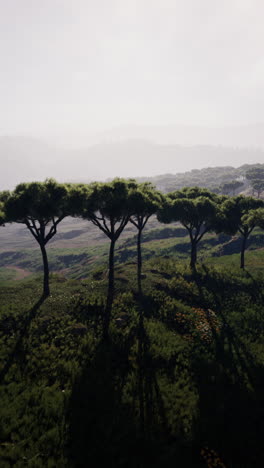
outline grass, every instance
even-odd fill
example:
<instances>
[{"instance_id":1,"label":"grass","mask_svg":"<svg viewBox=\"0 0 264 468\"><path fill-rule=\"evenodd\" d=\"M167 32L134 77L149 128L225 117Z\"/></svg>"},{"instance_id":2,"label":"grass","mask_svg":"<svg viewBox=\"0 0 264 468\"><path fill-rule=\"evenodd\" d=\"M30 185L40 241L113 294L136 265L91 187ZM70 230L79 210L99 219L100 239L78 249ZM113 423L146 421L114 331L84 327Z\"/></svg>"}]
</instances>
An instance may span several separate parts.
<instances>
[{"instance_id":1,"label":"grass","mask_svg":"<svg viewBox=\"0 0 264 468\"><path fill-rule=\"evenodd\" d=\"M263 329L261 289L264 281L257 271L250 275L231 264L219 263L219 257L210 257L214 264L199 265L194 276L186 260L165 256L146 259L143 266L144 314L144 329L141 336L138 331L138 304L136 299L136 261L129 261L116 266L116 296L112 313L110 346L100 344L101 323L100 319L107 281L104 261L93 266L86 280L69 279L57 274L51 274L51 296L38 306L18 349L16 345L20 330L42 293L41 275L26 278L22 281L1 282L0 291L0 369L11 359L11 364L5 377L5 384L0 387L0 429L1 433L0 456L4 462L3 467L20 466L22 458L29 460L29 465L43 468L47 466L65 467L90 465L107 460L108 466L137 466L137 455L142 443L145 466L171 466L178 459L180 466L200 467L199 452L207 445L229 461L228 466L240 467L247 456L250 460L252 450L262 462L255 445L261 443L262 429L256 423L262 403ZM140 361L142 365L142 380L148 439L145 446L141 439L139 422L140 392L138 382ZM139 339L145 338L140 356ZM66 457L69 452L75 464L71 465ZM229 424L227 433L223 428L227 419ZM231 407L233 418L229 418Z\"/></svg>"},{"instance_id":2,"label":"grass","mask_svg":"<svg viewBox=\"0 0 264 468\"><path fill-rule=\"evenodd\" d=\"M75 237L79 232L84 235L82 228L73 230L74 225L70 220L66 225L67 229L64 233L68 240L72 237L73 241L73 247L63 247L64 243L63 239L47 245L48 258L51 272L56 272L68 278L85 279L98 270L107 271L109 240L100 234L98 242L94 242L96 232L92 231L91 244L84 247L76 247ZM189 238L181 227L172 225L155 228L150 224L151 229L144 232L142 242L142 253L144 261L162 256L176 259L181 262L189 263L190 251L190 243ZM198 262L213 265L224 265L235 266L239 264L240 238L233 240L229 237L224 235L217 236L213 234L206 234L198 246ZM5 250L6 245L4 241L0 255L0 282L16 280L16 273L11 271L8 267L13 266L21 268L30 273L42 273L42 259L39 249L26 231L32 247L12 250ZM246 255L246 264L250 270L256 268L261 270L263 266L263 256L264 236L259 229L251 236ZM115 260L117 265L136 261L137 256L136 245L136 236L131 236L132 231L128 230L125 234L131 237L121 237L116 246ZM15 237L12 246L17 246ZM25 243L22 236L21 243ZM17 281L19 276L17 273Z\"/></svg>"},{"instance_id":3,"label":"grass","mask_svg":"<svg viewBox=\"0 0 264 468\"><path fill-rule=\"evenodd\" d=\"M264 271L264 250L260 249L255 250L247 250L245 253L245 269L251 272L260 271ZM235 268L233 269L239 268L240 262L240 254L231 254L229 255L225 255L218 257L207 258L207 263L210 265L230 267Z\"/></svg>"},{"instance_id":4,"label":"grass","mask_svg":"<svg viewBox=\"0 0 264 468\"><path fill-rule=\"evenodd\" d=\"M16 275L15 271L2 267L0 269L0 282L10 281L14 280L14 279Z\"/></svg>"}]
</instances>

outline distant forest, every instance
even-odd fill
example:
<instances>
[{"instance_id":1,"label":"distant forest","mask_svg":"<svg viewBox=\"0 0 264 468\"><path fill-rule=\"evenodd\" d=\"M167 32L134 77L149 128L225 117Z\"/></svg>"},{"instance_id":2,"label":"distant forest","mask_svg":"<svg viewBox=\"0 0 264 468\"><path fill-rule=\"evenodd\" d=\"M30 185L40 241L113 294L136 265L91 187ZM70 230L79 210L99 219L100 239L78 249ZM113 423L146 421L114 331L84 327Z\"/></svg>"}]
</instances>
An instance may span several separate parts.
<instances>
[{"instance_id":1,"label":"distant forest","mask_svg":"<svg viewBox=\"0 0 264 468\"><path fill-rule=\"evenodd\" d=\"M259 180L259 176L260 176L263 185L261 190L263 193L264 189L263 176L264 164L246 164L236 168L229 166L210 167L202 169L194 169L191 171L183 173L160 175L155 177L143 178L138 178L137 181L149 181L156 185L157 189L168 192L186 187L194 186L205 187L217 193L224 193L232 195L234 190L236 194L245 190L250 193L254 194L255 192L251 182L250 174L256 172L255 176L255 180ZM237 187L230 185L230 189L227 185L233 182L241 182L241 185L237 186ZM259 170L259 175L257 173Z\"/></svg>"}]
</instances>

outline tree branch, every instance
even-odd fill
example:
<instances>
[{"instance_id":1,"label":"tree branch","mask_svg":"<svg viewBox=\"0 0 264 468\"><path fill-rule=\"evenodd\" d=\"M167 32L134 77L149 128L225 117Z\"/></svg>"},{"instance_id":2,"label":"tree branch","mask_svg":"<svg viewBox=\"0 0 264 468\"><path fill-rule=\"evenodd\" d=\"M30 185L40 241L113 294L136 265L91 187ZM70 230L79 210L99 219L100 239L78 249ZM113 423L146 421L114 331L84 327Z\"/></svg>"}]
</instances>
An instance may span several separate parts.
<instances>
[{"instance_id":1,"label":"tree branch","mask_svg":"<svg viewBox=\"0 0 264 468\"><path fill-rule=\"evenodd\" d=\"M117 240L122 232L127 223L128 223L130 216L125 216L121 221L119 226L117 230L116 229L115 238Z\"/></svg>"},{"instance_id":2,"label":"tree branch","mask_svg":"<svg viewBox=\"0 0 264 468\"><path fill-rule=\"evenodd\" d=\"M139 223L135 221L131 216L129 219L132 224L138 229L139 229Z\"/></svg>"},{"instance_id":3,"label":"tree branch","mask_svg":"<svg viewBox=\"0 0 264 468\"><path fill-rule=\"evenodd\" d=\"M106 230L100 223L96 218L90 218L91 222L102 231L103 231L105 235L106 235L110 238L111 238L109 229Z\"/></svg>"},{"instance_id":4,"label":"tree branch","mask_svg":"<svg viewBox=\"0 0 264 468\"><path fill-rule=\"evenodd\" d=\"M151 216L152 215L147 215L144 222L143 221L142 230L144 228L147 222Z\"/></svg>"},{"instance_id":5,"label":"tree branch","mask_svg":"<svg viewBox=\"0 0 264 468\"><path fill-rule=\"evenodd\" d=\"M29 221L27 220L25 220L24 225L25 223L27 227L38 243L40 242L40 240L38 234L34 231L34 227L31 226Z\"/></svg>"},{"instance_id":6,"label":"tree branch","mask_svg":"<svg viewBox=\"0 0 264 468\"><path fill-rule=\"evenodd\" d=\"M198 237L196 240L197 240L198 243L202 238L210 229L208 226L207 228L205 227L203 231Z\"/></svg>"}]
</instances>

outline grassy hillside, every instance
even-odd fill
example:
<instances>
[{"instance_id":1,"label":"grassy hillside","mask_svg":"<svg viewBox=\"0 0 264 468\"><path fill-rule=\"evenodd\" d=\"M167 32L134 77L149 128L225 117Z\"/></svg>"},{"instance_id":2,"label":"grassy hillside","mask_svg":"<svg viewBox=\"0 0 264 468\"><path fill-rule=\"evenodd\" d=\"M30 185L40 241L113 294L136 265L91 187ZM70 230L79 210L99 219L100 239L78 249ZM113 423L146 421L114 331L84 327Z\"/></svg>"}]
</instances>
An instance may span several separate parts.
<instances>
[{"instance_id":1,"label":"grassy hillside","mask_svg":"<svg viewBox=\"0 0 264 468\"><path fill-rule=\"evenodd\" d=\"M27 466L34 467L66 467L103 466L116 467L175 466L175 459L181 467L247 467L262 466L264 462L262 447L263 422L264 330L263 313L263 264L259 271L241 272L239 268L221 264L218 257L212 257L218 266L200 266L194 276L185 263L173 258L161 257L145 261L143 285L145 295L140 302L136 293L136 265L129 261L117 268L117 291L113 310L109 343L101 343L102 314L105 297L106 279L100 270L94 272L88 280L76 281L53 275L51 281L51 297L45 300L41 299L41 283L38 277L0 284L0 457L3 468ZM249 258L257 251L250 251ZM141 310L145 319L140 319Z\"/></svg>"},{"instance_id":2,"label":"grassy hillside","mask_svg":"<svg viewBox=\"0 0 264 468\"><path fill-rule=\"evenodd\" d=\"M62 245L63 241L61 239L49 244L48 251L50 270L70 278L85 278L99 268L106 272L108 259L108 241L106 237L99 234L98 230L84 231L77 239L71 234L75 231L70 230L71 223L67 223L69 230L61 233L62 237L67 236L68 247ZM190 245L189 238L186 234L186 230L179 226L173 225L166 226L158 224L159 228L151 228L156 223L154 219L144 233L142 240L142 253L144 261L154 257L167 256L188 262L190 254ZM31 248L19 249L15 239L10 241L15 249L0 251L0 272L2 279L20 278L29 275L42 272L42 260L39 248L31 237L26 231L27 241L31 241ZM226 256L232 256L233 264L238 264L241 241L239 237L232 237L222 234L217 236L213 234L207 234L199 244L198 257L198 262L211 262L209 264L228 263L232 260ZM134 229L129 228L117 244L115 257L117 265L127 261L136 262L136 237ZM259 258L256 264L262 261L262 249L264 245L264 236L260 230L255 230L248 242L248 251L246 255L246 260L250 266L251 258ZM255 257L251 251L257 249ZM79 240L83 237L83 246ZM4 238L3 243L7 246Z\"/></svg>"},{"instance_id":3,"label":"grassy hillside","mask_svg":"<svg viewBox=\"0 0 264 468\"><path fill-rule=\"evenodd\" d=\"M250 468L264 465L263 445L264 321L263 313L264 247L263 231L255 229L248 242L245 271L239 268L241 240L238 236L206 234L199 243L197 270L190 269L190 242L185 230L179 224L163 225L152 219L142 237L142 294L138 293L137 271L136 231L130 224L116 245L115 293L108 341L103 338L108 276L108 239L88 222L69 218L62 222L58 233L47 248L51 273L51 294L47 299L42 296L42 261L39 249L31 235L18 224L1 228L0 271L0 467L6 468L27 466L33 468L83 468L87 466L117 468L174 467L199 468Z\"/></svg>"}]
</instances>

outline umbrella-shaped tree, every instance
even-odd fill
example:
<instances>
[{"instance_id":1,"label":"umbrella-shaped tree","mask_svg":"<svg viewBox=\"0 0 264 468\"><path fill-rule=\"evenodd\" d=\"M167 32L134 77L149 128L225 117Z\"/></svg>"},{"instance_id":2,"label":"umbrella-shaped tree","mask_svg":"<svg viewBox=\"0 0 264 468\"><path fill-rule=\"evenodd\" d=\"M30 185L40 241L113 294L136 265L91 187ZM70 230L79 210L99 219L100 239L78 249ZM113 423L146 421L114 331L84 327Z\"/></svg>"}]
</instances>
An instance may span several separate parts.
<instances>
[{"instance_id":1,"label":"umbrella-shaped tree","mask_svg":"<svg viewBox=\"0 0 264 468\"><path fill-rule=\"evenodd\" d=\"M197 258L197 248L198 244L207 232L214 231L217 220L221 198L206 189L196 187L191 188L186 188L168 194L166 202L163 207L158 213L158 219L162 222L167 223L179 221L187 230L190 238L191 246L191 253L190 268L195 269Z\"/></svg>"},{"instance_id":2,"label":"umbrella-shaped tree","mask_svg":"<svg viewBox=\"0 0 264 468\"><path fill-rule=\"evenodd\" d=\"M102 231L110 239L109 258L108 262L109 266L107 295L103 327L103 335L106 340L108 338L112 307L114 295L114 252L116 243L128 222L133 212L132 200L131 196L137 185L134 180L115 179L111 182L107 183L93 183L88 186L80 185L76 186L72 186L70 198L71 200L71 215L80 216L90 221Z\"/></svg>"},{"instance_id":3,"label":"umbrella-shaped tree","mask_svg":"<svg viewBox=\"0 0 264 468\"><path fill-rule=\"evenodd\" d=\"M233 235L239 232L242 237L240 259L240 266L243 270L245 266L245 252L248 239L254 228L260 224L261 218L260 214L257 217L257 213L262 213L257 210L264 206L263 201L252 197L237 196L229 199L224 202L222 206L222 217L220 225L221 230L229 234Z\"/></svg>"},{"instance_id":4,"label":"umbrella-shaped tree","mask_svg":"<svg viewBox=\"0 0 264 468\"><path fill-rule=\"evenodd\" d=\"M152 184L148 183L143 183L138 185L137 189L133 192L132 196L133 214L130 218L130 222L136 227L138 231L137 238L137 275L138 291L140 295L142 292L141 278L142 264L141 239L143 230L145 227L150 217L156 213L162 206L164 200L164 196L158 191L155 188Z\"/></svg>"},{"instance_id":5,"label":"umbrella-shaped tree","mask_svg":"<svg viewBox=\"0 0 264 468\"><path fill-rule=\"evenodd\" d=\"M54 237L57 232L57 226L68 214L68 191L66 186L58 183L52 179L48 179L43 182L20 183L5 201L5 218L7 222L24 223L39 245L42 254L44 274L43 283L43 295L47 297L50 293L49 280L49 267L46 246L49 241Z\"/></svg>"}]
</instances>

